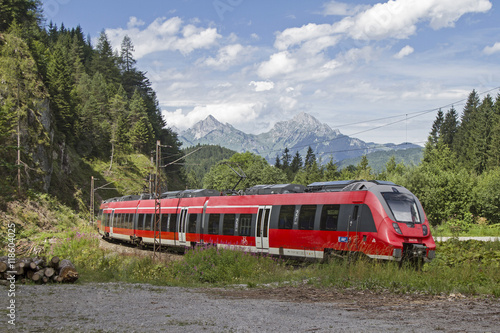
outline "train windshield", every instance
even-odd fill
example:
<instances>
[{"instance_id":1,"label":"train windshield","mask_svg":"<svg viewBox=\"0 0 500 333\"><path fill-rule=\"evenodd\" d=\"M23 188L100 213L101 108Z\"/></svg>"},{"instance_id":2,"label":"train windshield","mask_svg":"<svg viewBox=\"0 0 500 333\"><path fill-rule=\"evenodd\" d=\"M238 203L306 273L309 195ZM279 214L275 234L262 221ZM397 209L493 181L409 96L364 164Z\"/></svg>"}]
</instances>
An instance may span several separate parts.
<instances>
[{"instance_id":1,"label":"train windshield","mask_svg":"<svg viewBox=\"0 0 500 333\"><path fill-rule=\"evenodd\" d=\"M382 194L393 214L397 222L412 223L422 223L419 214L416 202L412 195L407 194L403 193L389 192L382 193Z\"/></svg>"}]
</instances>

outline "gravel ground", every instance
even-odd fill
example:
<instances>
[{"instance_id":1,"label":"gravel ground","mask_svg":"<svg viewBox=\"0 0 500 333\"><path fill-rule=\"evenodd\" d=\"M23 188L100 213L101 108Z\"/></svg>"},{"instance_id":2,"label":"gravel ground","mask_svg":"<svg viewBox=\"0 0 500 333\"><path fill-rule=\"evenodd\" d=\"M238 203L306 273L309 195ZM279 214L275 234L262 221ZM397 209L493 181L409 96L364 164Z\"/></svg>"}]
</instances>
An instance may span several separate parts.
<instances>
[{"instance_id":1,"label":"gravel ground","mask_svg":"<svg viewBox=\"0 0 500 333\"><path fill-rule=\"evenodd\" d=\"M72 284L37 285L16 285L16 297L6 297L9 288L0 287L0 332L96 332L298 332L500 332L500 301L496 299L473 298L460 295L436 296L400 295L331 289L315 289L305 285L297 287L255 288L246 289L230 288L189 289L174 287L162 287L143 284L109 283L78 283ZM10 299L15 299L16 309L16 326L9 325L7 307Z\"/></svg>"}]
</instances>

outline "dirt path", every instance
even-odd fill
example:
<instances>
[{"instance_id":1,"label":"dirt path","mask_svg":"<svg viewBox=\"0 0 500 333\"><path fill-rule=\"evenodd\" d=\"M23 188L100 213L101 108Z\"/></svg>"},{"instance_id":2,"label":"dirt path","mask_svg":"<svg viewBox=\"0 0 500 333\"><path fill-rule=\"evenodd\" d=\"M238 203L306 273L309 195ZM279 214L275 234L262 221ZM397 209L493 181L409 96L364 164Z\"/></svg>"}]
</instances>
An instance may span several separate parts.
<instances>
[{"instance_id":1,"label":"dirt path","mask_svg":"<svg viewBox=\"0 0 500 333\"><path fill-rule=\"evenodd\" d=\"M375 292L346 289L324 289L314 288L307 284L297 286L257 288L183 288L121 283L77 283L73 284L37 285L17 285L15 298L7 297L8 289L0 286L0 331L17 332L222 332L426 332L500 332L500 299L491 298L467 297L460 295L429 296L425 295L399 295L386 292ZM151 255L151 252L105 242L101 245L127 255ZM16 300L16 326L8 325L7 307L11 298ZM180 260L182 256L164 252L165 260Z\"/></svg>"},{"instance_id":2,"label":"dirt path","mask_svg":"<svg viewBox=\"0 0 500 333\"><path fill-rule=\"evenodd\" d=\"M484 299L459 296L434 297L414 295L400 295L331 289L326 290L312 288L306 285L297 287L239 289L235 288L213 289L162 287L143 284L109 283L36 285L18 285L16 292L16 326L8 325L8 297L0 297L0 331L15 332L222 332L439 332L498 332L500 328L500 302L496 299ZM0 287L0 293L7 293L7 289Z\"/></svg>"}]
</instances>

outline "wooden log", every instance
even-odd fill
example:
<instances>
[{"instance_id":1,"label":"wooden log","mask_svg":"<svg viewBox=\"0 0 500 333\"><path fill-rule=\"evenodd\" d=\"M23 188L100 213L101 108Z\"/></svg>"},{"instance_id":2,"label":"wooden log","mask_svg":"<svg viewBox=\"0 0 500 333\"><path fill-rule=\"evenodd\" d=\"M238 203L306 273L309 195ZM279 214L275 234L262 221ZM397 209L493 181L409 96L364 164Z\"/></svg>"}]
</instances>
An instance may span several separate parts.
<instances>
[{"instance_id":1,"label":"wooden log","mask_svg":"<svg viewBox=\"0 0 500 333\"><path fill-rule=\"evenodd\" d=\"M60 258L57 256L53 256L48 265L49 266L55 269L57 269L59 265L60 261Z\"/></svg>"},{"instance_id":2,"label":"wooden log","mask_svg":"<svg viewBox=\"0 0 500 333\"><path fill-rule=\"evenodd\" d=\"M29 268L34 271L38 270L40 269L34 261L31 261L29 265Z\"/></svg>"},{"instance_id":3,"label":"wooden log","mask_svg":"<svg viewBox=\"0 0 500 333\"><path fill-rule=\"evenodd\" d=\"M33 270L28 270L26 273L26 278L30 280L32 280L32 278L35 273L35 271Z\"/></svg>"},{"instance_id":4,"label":"wooden log","mask_svg":"<svg viewBox=\"0 0 500 333\"><path fill-rule=\"evenodd\" d=\"M39 273L40 271L36 272L35 272L31 278L32 281L36 283L42 282L43 274L44 273Z\"/></svg>"},{"instance_id":5,"label":"wooden log","mask_svg":"<svg viewBox=\"0 0 500 333\"><path fill-rule=\"evenodd\" d=\"M0 261L0 273L6 272L8 269L7 270L8 266L7 263L2 261Z\"/></svg>"},{"instance_id":6,"label":"wooden log","mask_svg":"<svg viewBox=\"0 0 500 333\"><path fill-rule=\"evenodd\" d=\"M49 278L53 276L55 274L55 270L51 267L47 267L44 272L44 275Z\"/></svg>"},{"instance_id":7,"label":"wooden log","mask_svg":"<svg viewBox=\"0 0 500 333\"><path fill-rule=\"evenodd\" d=\"M60 261L59 266L59 276L62 280L62 282L73 282L77 280L78 278L78 273L75 267L71 262L71 261L67 259L64 259Z\"/></svg>"}]
</instances>

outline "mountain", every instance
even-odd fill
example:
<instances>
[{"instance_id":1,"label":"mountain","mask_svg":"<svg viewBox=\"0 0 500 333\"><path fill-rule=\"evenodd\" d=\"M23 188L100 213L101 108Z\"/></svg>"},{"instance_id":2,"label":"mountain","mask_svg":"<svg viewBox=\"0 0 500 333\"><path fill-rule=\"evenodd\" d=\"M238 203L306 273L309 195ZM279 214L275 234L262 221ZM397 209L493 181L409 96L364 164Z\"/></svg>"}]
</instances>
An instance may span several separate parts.
<instances>
[{"instance_id":1,"label":"mountain","mask_svg":"<svg viewBox=\"0 0 500 333\"><path fill-rule=\"evenodd\" d=\"M244 133L227 123L223 124L211 115L204 120L197 123L192 127L184 131L179 132L178 139L182 142L184 147L194 146L200 144L219 145L238 152L250 151L267 159L269 163L274 164L277 155L281 156L285 148L288 148L292 157L297 150L304 159L306 155L308 147L312 148L317 157L324 163L328 162L331 157L336 162L351 158L355 158L372 152L413 148L420 148L419 146L408 144L400 145L367 143L361 140L344 135L337 129L333 129L326 124L320 122L312 116L306 113L300 113L290 120L276 123L270 131L256 135Z\"/></svg>"}]
</instances>

